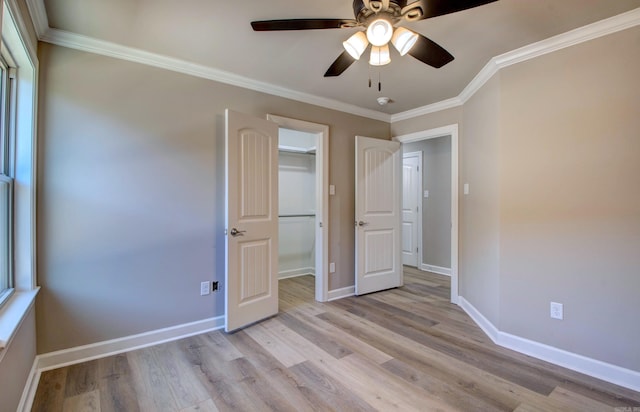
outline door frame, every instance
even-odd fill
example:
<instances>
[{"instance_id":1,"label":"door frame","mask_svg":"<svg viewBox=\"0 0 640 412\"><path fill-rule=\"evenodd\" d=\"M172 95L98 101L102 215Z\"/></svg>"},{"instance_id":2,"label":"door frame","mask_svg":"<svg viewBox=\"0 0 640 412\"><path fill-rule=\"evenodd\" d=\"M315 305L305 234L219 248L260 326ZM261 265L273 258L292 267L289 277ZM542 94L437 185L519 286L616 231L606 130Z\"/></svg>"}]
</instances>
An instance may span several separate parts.
<instances>
[{"instance_id":1,"label":"door frame","mask_svg":"<svg viewBox=\"0 0 640 412\"><path fill-rule=\"evenodd\" d=\"M450 136L451 140L451 240L451 302L457 305L459 300L458 261L458 241L459 233L458 226L459 217L458 213L459 207L459 177L459 159L458 124L453 124L441 127L398 136L392 139L398 141L402 144L441 137Z\"/></svg>"},{"instance_id":2,"label":"door frame","mask_svg":"<svg viewBox=\"0 0 640 412\"><path fill-rule=\"evenodd\" d=\"M419 163L418 180L417 196L419 208L419 212L417 215L417 240L416 244L418 249L417 254L417 260L416 265L419 270L423 262L423 246L422 231L423 199L423 175L424 171L422 170L423 164L423 154L421 150L416 152L403 152L402 155L403 163L405 158L412 157L417 157ZM404 190L404 184L403 186L403 192Z\"/></svg>"},{"instance_id":3,"label":"door frame","mask_svg":"<svg viewBox=\"0 0 640 412\"><path fill-rule=\"evenodd\" d=\"M316 134L316 223L316 231L315 254L316 258L315 289L315 301L324 302L328 300L329 254L328 236L329 220L329 200L328 196L329 190L329 126L271 114L267 114L267 119L276 123L279 127L308 133ZM322 241L317 241L318 237Z\"/></svg>"}]
</instances>

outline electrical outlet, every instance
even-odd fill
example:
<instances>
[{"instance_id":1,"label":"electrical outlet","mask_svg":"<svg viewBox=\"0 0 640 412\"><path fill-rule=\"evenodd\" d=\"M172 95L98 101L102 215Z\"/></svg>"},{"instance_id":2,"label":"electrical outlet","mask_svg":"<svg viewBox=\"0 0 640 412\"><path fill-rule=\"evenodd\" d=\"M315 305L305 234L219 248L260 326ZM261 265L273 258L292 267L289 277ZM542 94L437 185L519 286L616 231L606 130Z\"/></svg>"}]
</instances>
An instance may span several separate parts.
<instances>
[{"instance_id":1,"label":"electrical outlet","mask_svg":"<svg viewBox=\"0 0 640 412\"><path fill-rule=\"evenodd\" d=\"M212 284L212 291L217 291L219 288L218 281L213 281Z\"/></svg>"},{"instance_id":2,"label":"electrical outlet","mask_svg":"<svg viewBox=\"0 0 640 412\"><path fill-rule=\"evenodd\" d=\"M336 269L335 264L335 262L331 262L329 266L329 272L331 273L335 273Z\"/></svg>"},{"instance_id":3,"label":"electrical outlet","mask_svg":"<svg viewBox=\"0 0 640 412\"><path fill-rule=\"evenodd\" d=\"M200 293L201 296L209 295L211 292L210 285L211 285L209 281L203 281L205 282L201 282L201 286Z\"/></svg>"},{"instance_id":4,"label":"electrical outlet","mask_svg":"<svg viewBox=\"0 0 640 412\"><path fill-rule=\"evenodd\" d=\"M551 302L550 305L550 317L554 319L557 319L562 320L563 318L563 304L555 302Z\"/></svg>"}]
</instances>

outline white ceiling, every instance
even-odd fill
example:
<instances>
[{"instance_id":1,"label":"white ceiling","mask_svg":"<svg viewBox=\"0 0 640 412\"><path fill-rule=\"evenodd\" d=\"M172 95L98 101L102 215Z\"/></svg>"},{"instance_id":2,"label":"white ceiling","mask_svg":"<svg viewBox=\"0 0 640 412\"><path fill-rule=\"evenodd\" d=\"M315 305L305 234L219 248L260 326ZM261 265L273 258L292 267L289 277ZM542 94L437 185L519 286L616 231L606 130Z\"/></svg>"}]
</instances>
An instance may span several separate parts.
<instances>
[{"instance_id":1,"label":"white ceiling","mask_svg":"<svg viewBox=\"0 0 640 412\"><path fill-rule=\"evenodd\" d=\"M244 0L238 1L196 0L43 0L49 27L228 72L277 87L370 110L392 114L404 112L458 96L462 91L493 57L548 38L640 7L640 0L502 0L469 10L404 25L438 43L456 57L454 61L439 69L432 68L407 55L402 58L393 50L391 63L379 69L370 69L365 59L356 62L339 77L323 78L324 72L343 50L341 43L353 33L356 29L342 29L284 32L253 32L250 26L250 21L287 18L353 18L352 0ZM370 73L375 84L380 74L383 92L367 87ZM390 97L393 102L383 108L375 100L382 95Z\"/></svg>"}]
</instances>

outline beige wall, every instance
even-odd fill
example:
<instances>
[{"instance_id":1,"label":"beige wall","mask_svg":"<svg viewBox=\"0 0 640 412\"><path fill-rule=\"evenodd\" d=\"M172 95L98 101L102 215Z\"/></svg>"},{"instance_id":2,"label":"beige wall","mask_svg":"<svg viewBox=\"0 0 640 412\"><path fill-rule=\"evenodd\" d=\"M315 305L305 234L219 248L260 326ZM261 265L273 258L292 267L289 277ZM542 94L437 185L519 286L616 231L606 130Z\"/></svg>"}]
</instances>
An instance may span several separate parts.
<instances>
[{"instance_id":1,"label":"beige wall","mask_svg":"<svg viewBox=\"0 0 640 412\"><path fill-rule=\"evenodd\" d=\"M640 372L640 330L637 326L637 315L640 311L640 188L638 179L640 175L640 94L637 87L640 70L640 28L636 27L503 69L481 88L462 108L460 142L460 221L459 292L500 330L509 333ZM440 126L456 117L450 110L391 126L394 133L409 133ZM549 319L550 301L564 303L565 319L561 321ZM470 183L470 195L462 195L463 183Z\"/></svg>"},{"instance_id":2,"label":"beige wall","mask_svg":"<svg viewBox=\"0 0 640 412\"><path fill-rule=\"evenodd\" d=\"M36 337L35 310L32 308L26 315L8 347L4 349L6 352L0 354L1 358L0 363L0 412L15 412L19 403L26 383L36 355Z\"/></svg>"},{"instance_id":3,"label":"beige wall","mask_svg":"<svg viewBox=\"0 0 640 412\"><path fill-rule=\"evenodd\" d=\"M499 206L500 124L500 97L499 92L500 72L491 79L465 104L463 118L464 132L460 139L459 241L459 294L465 298L496 326L499 324L499 295L500 291L499 276L499 227ZM469 195L463 195L464 184L469 184Z\"/></svg>"},{"instance_id":4,"label":"beige wall","mask_svg":"<svg viewBox=\"0 0 640 412\"><path fill-rule=\"evenodd\" d=\"M37 304L38 349L40 353L116 338L223 314L223 291L204 297L199 296L199 282L206 280L223 281L223 171L224 111L226 107L261 117L269 113L330 125L330 181L336 185L336 195L330 197L330 260L336 262L336 273L329 278L330 290L354 285L354 194L354 135L389 138L389 124L159 69L41 43L40 48L41 75L40 80L38 247L39 284L43 287Z\"/></svg>"},{"instance_id":5,"label":"beige wall","mask_svg":"<svg viewBox=\"0 0 640 412\"><path fill-rule=\"evenodd\" d=\"M501 225L500 330L621 366L640 371L640 324L638 320L640 308L640 90L638 83L640 68L640 28L636 27L505 69L501 77L501 140L500 207ZM564 303L565 319L560 322L549 318L549 301Z\"/></svg>"}]
</instances>

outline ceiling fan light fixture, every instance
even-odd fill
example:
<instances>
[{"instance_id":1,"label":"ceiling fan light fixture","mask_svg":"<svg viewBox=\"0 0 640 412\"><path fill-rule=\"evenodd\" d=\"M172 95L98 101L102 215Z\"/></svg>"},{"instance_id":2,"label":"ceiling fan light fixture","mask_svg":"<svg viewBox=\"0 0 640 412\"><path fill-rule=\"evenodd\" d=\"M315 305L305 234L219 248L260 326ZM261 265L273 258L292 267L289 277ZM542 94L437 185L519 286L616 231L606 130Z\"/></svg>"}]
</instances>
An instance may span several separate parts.
<instances>
[{"instance_id":1,"label":"ceiling fan light fixture","mask_svg":"<svg viewBox=\"0 0 640 412\"><path fill-rule=\"evenodd\" d=\"M391 40L393 45L397 49L401 56L403 56L408 53L418 40L418 34L415 33L403 27L398 27L395 31Z\"/></svg>"},{"instance_id":2,"label":"ceiling fan light fixture","mask_svg":"<svg viewBox=\"0 0 640 412\"><path fill-rule=\"evenodd\" d=\"M393 34L393 27L391 23L387 20L383 18L379 18L371 22L367 28L367 33L366 35L369 42L374 46L383 46L387 44L391 39Z\"/></svg>"},{"instance_id":3,"label":"ceiling fan light fixture","mask_svg":"<svg viewBox=\"0 0 640 412\"><path fill-rule=\"evenodd\" d=\"M365 34L361 31L359 31L343 42L343 47L351 56L357 60L359 59L366 49L369 43Z\"/></svg>"},{"instance_id":4,"label":"ceiling fan light fixture","mask_svg":"<svg viewBox=\"0 0 640 412\"><path fill-rule=\"evenodd\" d=\"M388 64L391 62L389 48L387 44L383 46L372 46L371 51L369 64L375 66L380 66Z\"/></svg>"}]
</instances>

